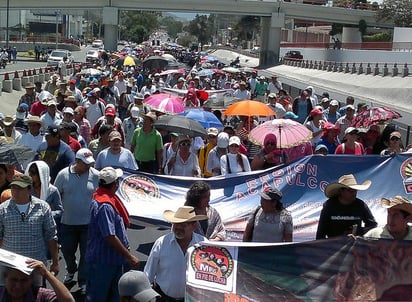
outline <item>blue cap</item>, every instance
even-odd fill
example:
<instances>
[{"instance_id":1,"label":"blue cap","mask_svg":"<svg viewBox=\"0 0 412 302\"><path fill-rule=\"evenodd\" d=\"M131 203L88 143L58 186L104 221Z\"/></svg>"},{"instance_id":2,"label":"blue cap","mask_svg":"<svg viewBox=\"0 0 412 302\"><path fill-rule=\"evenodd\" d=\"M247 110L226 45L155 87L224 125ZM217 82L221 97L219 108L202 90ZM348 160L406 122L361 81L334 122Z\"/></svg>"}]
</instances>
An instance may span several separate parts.
<instances>
[{"instance_id":1,"label":"blue cap","mask_svg":"<svg viewBox=\"0 0 412 302\"><path fill-rule=\"evenodd\" d=\"M24 109L27 110L29 109L29 105L26 103L21 103L19 106L19 107Z\"/></svg>"},{"instance_id":2,"label":"blue cap","mask_svg":"<svg viewBox=\"0 0 412 302\"><path fill-rule=\"evenodd\" d=\"M323 144L320 144L316 146L315 151L320 151L318 150L324 149L328 150L327 146Z\"/></svg>"},{"instance_id":3,"label":"blue cap","mask_svg":"<svg viewBox=\"0 0 412 302\"><path fill-rule=\"evenodd\" d=\"M288 119L290 119L295 120L299 118L299 116L295 114L291 111L289 111L285 113L283 118Z\"/></svg>"}]
</instances>

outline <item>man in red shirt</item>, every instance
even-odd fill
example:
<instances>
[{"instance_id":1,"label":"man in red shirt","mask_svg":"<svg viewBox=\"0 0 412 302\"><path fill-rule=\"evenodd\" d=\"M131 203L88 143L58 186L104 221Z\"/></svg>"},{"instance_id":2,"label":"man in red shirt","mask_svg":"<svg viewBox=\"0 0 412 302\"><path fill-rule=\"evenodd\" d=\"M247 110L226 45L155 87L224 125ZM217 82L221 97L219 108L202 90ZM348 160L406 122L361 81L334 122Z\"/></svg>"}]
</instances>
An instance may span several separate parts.
<instances>
[{"instance_id":1,"label":"man in red shirt","mask_svg":"<svg viewBox=\"0 0 412 302\"><path fill-rule=\"evenodd\" d=\"M62 122L60 125L60 132L61 140L70 146L70 147L75 154L76 154L79 149L81 149L81 146L79 142L71 136L71 133L77 131L77 127L75 123L73 122Z\"/></svg>"}]
</instances>

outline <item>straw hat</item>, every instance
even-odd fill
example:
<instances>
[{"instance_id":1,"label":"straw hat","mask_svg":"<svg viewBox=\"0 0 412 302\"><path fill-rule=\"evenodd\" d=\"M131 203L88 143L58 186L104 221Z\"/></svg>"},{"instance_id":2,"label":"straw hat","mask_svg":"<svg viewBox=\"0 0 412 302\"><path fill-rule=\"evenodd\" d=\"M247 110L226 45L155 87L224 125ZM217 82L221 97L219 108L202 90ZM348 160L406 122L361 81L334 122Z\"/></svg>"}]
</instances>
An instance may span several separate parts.
<instances>
[{"instance_id":1,"label":"straw hat","mask_svg":"<svg viewBox=\"0 0 412 302\"><path fill-rule=\"evenodd\" d=\"M398 195L390 199L382 198L381 201L381 206L385 208L394 208L408 212L411 216L412 214L412 204L410 200L402 196Z\"/></svg>"},{"instance_id":2,"label":"straw hat","mask_svg":"<svg viewBox=\"0 0 412 302\"><path fill-rule=\"evenodd\" d=\"M350 174L348 175L344 175L339 178L338 182L328 184L325 189L325 193L326 197L330 198L336 196L341 188L348 188L356 190L366 190L370 187L371 183L370 179L365 181L361 184L358 184L354 176L355 175Z\"/></svg>"},{"instance_id":3,"label":"straw hat","mask_svg":"<svg viewBox=\"0 0 412 302\"><path fill-rule=\"evenodd\" d=\"M166 210L163 214L164 219L171 223L180 223L204 220L208 219L207 215L196 215L195 210L193 207L189 206L181 206L177 211Z\"/></svg>"}]
</instances>

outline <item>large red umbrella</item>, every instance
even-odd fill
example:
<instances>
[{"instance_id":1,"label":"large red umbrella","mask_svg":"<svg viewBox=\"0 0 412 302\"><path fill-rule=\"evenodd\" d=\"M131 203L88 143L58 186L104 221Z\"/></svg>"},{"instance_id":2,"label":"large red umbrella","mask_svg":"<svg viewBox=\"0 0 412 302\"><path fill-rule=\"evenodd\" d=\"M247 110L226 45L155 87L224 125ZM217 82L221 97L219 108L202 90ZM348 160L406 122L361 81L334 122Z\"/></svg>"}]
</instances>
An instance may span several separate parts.
<instances>
[{"instance_id":1,"label":"large red umbrella","mask_svg":"<svg viewBox=\"0 0 412 302\"><path fill-rule=\"evenodd\" d=\"M163 93L159 93L161 94L155 94L150 96L145 99L144 103L149 107L154 110L169 114L176 114L181 112L185 110L185 108L183 105L182 100L179 96Z\"/></svg>"},{"instance_id":2,"label":"large red umbrella","mask_svg":"<svg viewBox=\"0 0 412 302\"><path fill-rule=\"evenodd\" d=\"M394 110L384 106L380 107L371 107L355 117L352 122L350 126L357 127L362 127L366 128L372 125L380 124L386 121L403 117L398 112Z\"/></svg>"}]
</instances>

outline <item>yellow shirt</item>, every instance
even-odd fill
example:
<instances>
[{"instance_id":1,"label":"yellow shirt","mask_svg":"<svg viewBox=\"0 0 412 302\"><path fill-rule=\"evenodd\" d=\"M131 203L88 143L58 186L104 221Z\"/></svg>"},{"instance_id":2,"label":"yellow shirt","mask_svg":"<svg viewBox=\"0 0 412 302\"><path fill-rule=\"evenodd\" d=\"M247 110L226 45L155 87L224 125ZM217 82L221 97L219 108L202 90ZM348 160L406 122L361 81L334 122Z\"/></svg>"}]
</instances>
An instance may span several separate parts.
<instances>
[{"instance_id":1,"label":"yellow shirt","mask_svg":"<svg viewBox=\"0 0 412 302\"><path fill-rule=\"evenodd\" d=\"M209 153L214 146L210 143L207 144L207 145L200 148L199 153L199 164L201 171L202 177L211 177L212 175L212 173L208 172L206 168L207 166L207 161Z\"/></svg>"}]
</instances>

